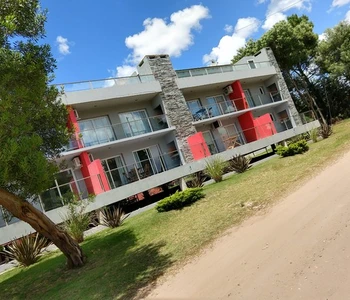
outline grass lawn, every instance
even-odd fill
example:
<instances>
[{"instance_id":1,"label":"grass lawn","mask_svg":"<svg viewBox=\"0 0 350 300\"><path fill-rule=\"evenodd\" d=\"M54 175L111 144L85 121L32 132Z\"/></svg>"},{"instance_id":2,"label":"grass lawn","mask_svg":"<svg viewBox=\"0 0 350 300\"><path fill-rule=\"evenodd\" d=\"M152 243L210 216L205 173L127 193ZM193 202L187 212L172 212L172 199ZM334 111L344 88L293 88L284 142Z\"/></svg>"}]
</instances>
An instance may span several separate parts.
<instances>
[{"instance_id":1,"label":"grass lawn","mask_svg":"<svg viewBox=\"0 0 350 300\"><path fill-rule=\"evenodd\" d=\"M234 175L220 183L211 185L205 187L206 198L183 210L164 213L158 213L153 209L129 219L119 228L112 230L108 229L88 238L82 245L89 262L81 269L68 271L64 269L65 258L57 252L44 256L38 263L26 269L14 269L0 276L0 299L131 299L141 290L145 292L165 271L175 268L223 233L227 229L242 222L245 218L255 213L258 207L265 207L280 199L310 177L316 175L324 167L350 149L350 121L346 121L335 126L333 135L328 139L310 145L310 150L306 154L285 158L274 158L256 166L244 174Z\"/></svg>"}]
</instances>

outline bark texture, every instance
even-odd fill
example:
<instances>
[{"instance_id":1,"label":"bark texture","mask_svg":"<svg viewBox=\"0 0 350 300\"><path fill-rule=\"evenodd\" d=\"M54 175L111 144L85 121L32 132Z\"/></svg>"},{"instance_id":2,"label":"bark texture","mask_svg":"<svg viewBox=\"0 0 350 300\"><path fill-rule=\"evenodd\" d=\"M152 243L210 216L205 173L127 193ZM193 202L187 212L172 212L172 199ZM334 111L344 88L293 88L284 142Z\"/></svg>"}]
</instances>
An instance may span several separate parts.
<instances>
[{"instance_id":1,"label":"bark texture","mask_svg":"<svg viewBox=\"0 0 350 300\"><path fill-rule=\"evenodd\" d=\"M38 232L53 242L63 253L67 259L67 268L75 268L83 266L86 260L81 248L77 242L55 224L43 213L26 201L5 190L0 188L0 204L14 216L30 225Z\"/></svg>"}]
</instances>

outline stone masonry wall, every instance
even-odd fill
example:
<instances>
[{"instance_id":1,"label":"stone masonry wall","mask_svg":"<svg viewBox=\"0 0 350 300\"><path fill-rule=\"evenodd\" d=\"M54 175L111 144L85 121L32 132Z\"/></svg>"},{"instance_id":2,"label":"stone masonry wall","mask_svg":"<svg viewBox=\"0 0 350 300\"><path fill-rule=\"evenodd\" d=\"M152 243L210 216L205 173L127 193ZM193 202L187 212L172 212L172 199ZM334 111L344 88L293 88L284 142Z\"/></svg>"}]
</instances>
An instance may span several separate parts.
<instances>
[{"instance_id":1,"label":"stone masonry wall","mask_svg":"<svg viewBox=\"0 0 350 300\"><path fill-rule=\"evenodd\" d=\"M295 122L297 126L302 125L302 122L299 114L295 106L295 104L290 94L289 90L285 81L282 73L273 52L270 48L266 49L269 60L275 68L277 72L278 84L282 97L284 100L288 100L288 107Z\"/></svg>"},{"instance_id":2,"label":"stone masonry wall","mask_svg":"<svg viewBox=\"0 0 350 300\"><path fill-rule=\"evenodd\" d=\"M177 76L168 55L157 55L153 56L148 56L145 58L150 66L155 79L159 81L162 91L160 95L162 99L165 111L165 113L170 121L171 125L176 127L176 136L179 148L183 155L186 162L190 162L193 161L193 157L187 142L188 137L196 133L196 130L192 123L192 116L189 110L185 99L181 91L178 87L176 81Z\"/></svg>"}]
</instances>

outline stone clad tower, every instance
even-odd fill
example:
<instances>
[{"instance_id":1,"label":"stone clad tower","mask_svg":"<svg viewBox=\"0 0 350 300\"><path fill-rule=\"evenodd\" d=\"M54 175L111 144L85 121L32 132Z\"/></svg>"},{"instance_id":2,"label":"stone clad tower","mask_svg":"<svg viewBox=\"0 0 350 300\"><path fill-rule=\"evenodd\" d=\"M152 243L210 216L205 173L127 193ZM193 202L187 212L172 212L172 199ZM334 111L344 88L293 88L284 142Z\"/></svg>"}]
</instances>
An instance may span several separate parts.
<instances>
[{"instance_id":1,"label":"stone clad tower","mask_svg":"<svg viewBox=\"0 0 350 300\"><path fill-rule=\"evenodd\" d=\"M156 80L160 83L162 90L160 94L166 115L171 125L176 127L176 138L181 152L186 162L192 162L193 158L187 142L188 137L196 133L196 129L192 123L192 116L188 108L184 97L176 82L177 75L173 67L168 55L146 55L138 67L138 71L140 75L153 74Z\"/></svg>"}]
</instances>

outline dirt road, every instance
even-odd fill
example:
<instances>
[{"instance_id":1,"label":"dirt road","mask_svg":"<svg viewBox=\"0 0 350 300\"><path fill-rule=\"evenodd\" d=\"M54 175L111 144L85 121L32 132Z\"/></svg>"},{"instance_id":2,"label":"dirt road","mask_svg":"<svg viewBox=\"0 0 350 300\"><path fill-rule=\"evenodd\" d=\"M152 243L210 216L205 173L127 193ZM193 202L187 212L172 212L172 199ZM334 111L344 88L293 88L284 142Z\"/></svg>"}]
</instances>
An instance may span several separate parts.
<instances>
[{"instance_id":1,"label":"dirt road","mask_svg":"<svg viewBox=\"0 0 350 300\"><path fill-rule=\"evenodd\" d=\"M175 275L169 278L149 295L148 299L284 299L345 299L350 299L350 152L339 161L311 180L306 185L287 197L264 215L252 218L239 227L232 230L191 263L185 266Z\"/></svg>"}]
</instances>

